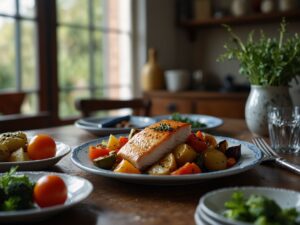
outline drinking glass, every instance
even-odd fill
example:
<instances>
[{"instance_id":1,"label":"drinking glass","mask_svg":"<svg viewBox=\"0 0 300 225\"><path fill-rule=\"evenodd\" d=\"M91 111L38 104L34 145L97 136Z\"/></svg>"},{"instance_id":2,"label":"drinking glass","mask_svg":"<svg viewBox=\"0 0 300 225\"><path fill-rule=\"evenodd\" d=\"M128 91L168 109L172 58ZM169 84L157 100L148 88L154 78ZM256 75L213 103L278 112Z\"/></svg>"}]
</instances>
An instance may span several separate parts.
<instances>
[{"instance_id":1,"label":"drinking glass","mask_svg":"<svg viewBox=\"0 0 300 225\"><path fill-rule=\"evenodd\" d=\"M285 107L269 106L268 109L268 122L269 134L271 145L274 150L278 152L287 153L295 153L300 151L300 106L289 107Z\"/></svg>"}]
</instances>

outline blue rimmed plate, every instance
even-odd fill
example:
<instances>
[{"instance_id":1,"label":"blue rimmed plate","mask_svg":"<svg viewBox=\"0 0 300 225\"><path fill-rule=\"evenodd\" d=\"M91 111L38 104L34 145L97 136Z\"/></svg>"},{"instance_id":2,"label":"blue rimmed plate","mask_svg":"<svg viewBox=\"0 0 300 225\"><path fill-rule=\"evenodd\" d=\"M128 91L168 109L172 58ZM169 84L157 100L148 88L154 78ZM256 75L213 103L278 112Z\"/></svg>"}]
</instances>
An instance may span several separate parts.
<instances>
[{"instance_id":1,"label":"blue rimmed plate","mask_svg":"<svg viewBox=\"0 0 300 225\"><path fill-rule=\"evenodd\" d=\"M102 121L105 121L110 118L115 118L113 117L105 117L101 118L91 117L86 117L88 118L83 118L76 121L75 122L75 126L81 129L83 129L96 135L100 135L105 136L109 134L117 134L130 132L131 128L112 128L114 127L105 128L99 127L99 123L100 125ZM143 128L148 126L156 122L156 120L150 117L136 116L131 116L129 121L133 128Z\"/></svg>"},{"instance_id":2,"label":"blue rimmed plate","mask_svg":"<svg viewBox=\"0 0 300 225\"><path fill-rule=\"evenodd\" d=\"M76 147L72 151L71 158L73 163L80 168L91 173L106 177L114 178L128 182L148 184L155 185L182 185L191 183L195 183L204 181L208 179L218 178L240 173L250 169L260 163L263 157L262 153L256 146L252 144L247 142L225 137L216 137L217 141L227 140L229 146L241 145L241 158L236 165L228 169L223 170L197 174L172 176L168 175L156 176L145 174L134 174L116 173L112 171L99 168L93 165L92 161L88 157L88 149L90 145L96 145L100 143L104 140L108 140L108 137L104 137L96 140L93 140ZM127 136L127 134L123 134L122 136Z\"/></svg>"}]
</instances>

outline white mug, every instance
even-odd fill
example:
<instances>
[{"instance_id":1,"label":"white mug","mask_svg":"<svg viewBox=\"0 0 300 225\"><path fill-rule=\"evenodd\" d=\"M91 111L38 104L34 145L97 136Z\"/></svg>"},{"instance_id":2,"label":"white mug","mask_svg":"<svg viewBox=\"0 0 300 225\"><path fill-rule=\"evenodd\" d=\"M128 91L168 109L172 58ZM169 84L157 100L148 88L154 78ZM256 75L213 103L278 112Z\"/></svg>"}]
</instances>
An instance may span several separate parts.
<instances>
[{"instance_id":1,"label":"white mug","mask_svg":"<svg viewBox=\"0 0 300 225\"><path fill-rule=\"evenodd\" d=\"M186 90L189 88L190 84L190 75L188 71L186 70L168 70L164 73L167 89L167 90L173 92Z\"/></svg>"}]
</instances>

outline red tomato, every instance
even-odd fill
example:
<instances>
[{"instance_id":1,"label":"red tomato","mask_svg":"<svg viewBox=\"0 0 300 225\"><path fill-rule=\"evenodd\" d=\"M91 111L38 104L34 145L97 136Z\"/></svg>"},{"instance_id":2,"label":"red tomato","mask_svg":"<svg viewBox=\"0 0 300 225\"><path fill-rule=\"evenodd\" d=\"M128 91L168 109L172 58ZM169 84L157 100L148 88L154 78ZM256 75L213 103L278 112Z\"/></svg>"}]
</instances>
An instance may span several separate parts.
<instances>
[{"instance_id":1,"label":"red tomato","mask_svg":"<svg viewBox=\"0 0 300 225\"><path fill-rule=\"evenodd\" d=\"M119 148L120 148L126 144L128 142L128 138L126 137L122 137L122 135L119 139Z\"/></svg>"},{"instance_id":2,"label":"red tomato","mask_svg":"<svg viewBox=\"0 0 300 225\"><path fill-rule=\"evenodd\" d=\"M89 152L88 154L90 159L93 160L99 157L109 155L110 150L103 146L99 146L101 145L97 146L89 146Z\"/></svg>"},{"instance_id":3,"label":"red tomato","mask_svg":"<svg viewBox=\"0 0 300 225\"><path fill-rule=\"evenodd\" d=\"M39 134L35 136L30 140L30 141L27 148L27 151L30 159L37 160L49 158L54 157L56 153L56 144L54 140L49 136L45 134Z\"/></svg>"},{"instance_id":4,"label":"red tomato","mask_svg":"<svg viewBox=\"0 0 300 225\"><path fill-rule=\"evenodd\" d=\"M200 168L194 163L187 162L185 165L184 163L184 165L173 172L172 171L171 175L178 175L193 174L200 173L202 172Z\"/></svg>"},{"instance_id":5,"label":"red tomato","mask_svg":"<svg viewBox=\"0 0 300 225\"><path fill-rule=\"evenodd\" d=\"M64 181L59 176L53 175L46 175L48 176L41 177L37 182L34 187L34 201L41 207L47 207L62 204L66 201L67 197L67 188Z\"/></svg>"},{"instance_id":6,"label":"red tomato","mask_svg":"<svg viewBox=\"0 0 300 225\"><path fill-rule=\"evenodd\" d=\"M202 141L204 141L204 137L202 132L201 131L197 131L195 135L197 136L195 137L197 137Z\"/></svg>"},{"instance_id":7,"label":"red tomato","mask_svg":"<svg viewBox=\"0 0 300 225\"><path fill-rule=\"evenodd\" d=\"M206 150L207 148L207 144L203 141L202 141L197 137L196 136L194 133L191 133L188 138L186 142L186 144L190 145L195 151L200 153Z\"/></svg>"}]
</instances>

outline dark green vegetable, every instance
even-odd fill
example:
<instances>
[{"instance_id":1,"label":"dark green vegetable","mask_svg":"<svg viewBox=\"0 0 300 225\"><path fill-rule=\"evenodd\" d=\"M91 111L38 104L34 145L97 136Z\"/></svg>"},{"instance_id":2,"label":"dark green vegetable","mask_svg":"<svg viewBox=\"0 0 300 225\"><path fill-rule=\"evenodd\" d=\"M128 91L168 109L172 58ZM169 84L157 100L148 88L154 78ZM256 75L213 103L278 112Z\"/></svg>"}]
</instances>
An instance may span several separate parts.
<instances>
[{"instance_id":1,"label":"dark green vegetable","mask_svg":"<svg viewBox=\"0 0 300 225\"><path fill-rule=\"evenodd\" d=\"M19 175L15 174L16 170L16 168L12 168L11 170L0 177L0 190L2 189L3 190L2 197L3 201L2 202L0 201L0 210L8 211L24 209L32 208L33 206L33 190L34 184L30 181L28 177L24 175ZM1 200L1 192L0 194L0 198Z\"/></svg>"},{"instance_id":2,"label":"dark green vegetable","mask_svg":"<svg viewBox=\"0 0 300 225\"><path fill-rule=\"evenodd\" d=\"M116 161L116 159L117 157L115 152L110 153L109 155L97 158L93 160L94 165L100 168L105 169L112 169L113 166Z\"/></svg>"},{"instance_id":3,"label":"dark green vegetable","mask_svg":"<svg viewBox=\"0 0 300 225\"><path fill-rule=\"evenodd\" d=\"M264 196L252 195L247 199L244 196L242 192L234 192L230 200L225 203L225 209L224 216L231 219L240 221L249 222L256 225L283 225L281 224L290 225L299 225L300 223L296 221L297 218L300 214L295 208L285 209L281 209L279 205L275 201Z\"/></svg>"},{"instance_id":4,"label":"dark green vegetable","mask_svg":"<svg viewBox=\"0 0 300 225\"><path fill-rule=\"evenodd\" d=\"M171 119L176 121L183 122L191 124L191 127L194 128L203 128L208 126L206 124L199 121L192 120L187 117L184 117L182 116L178 113L173 113Z\"/></svg>"}]
</instances>

